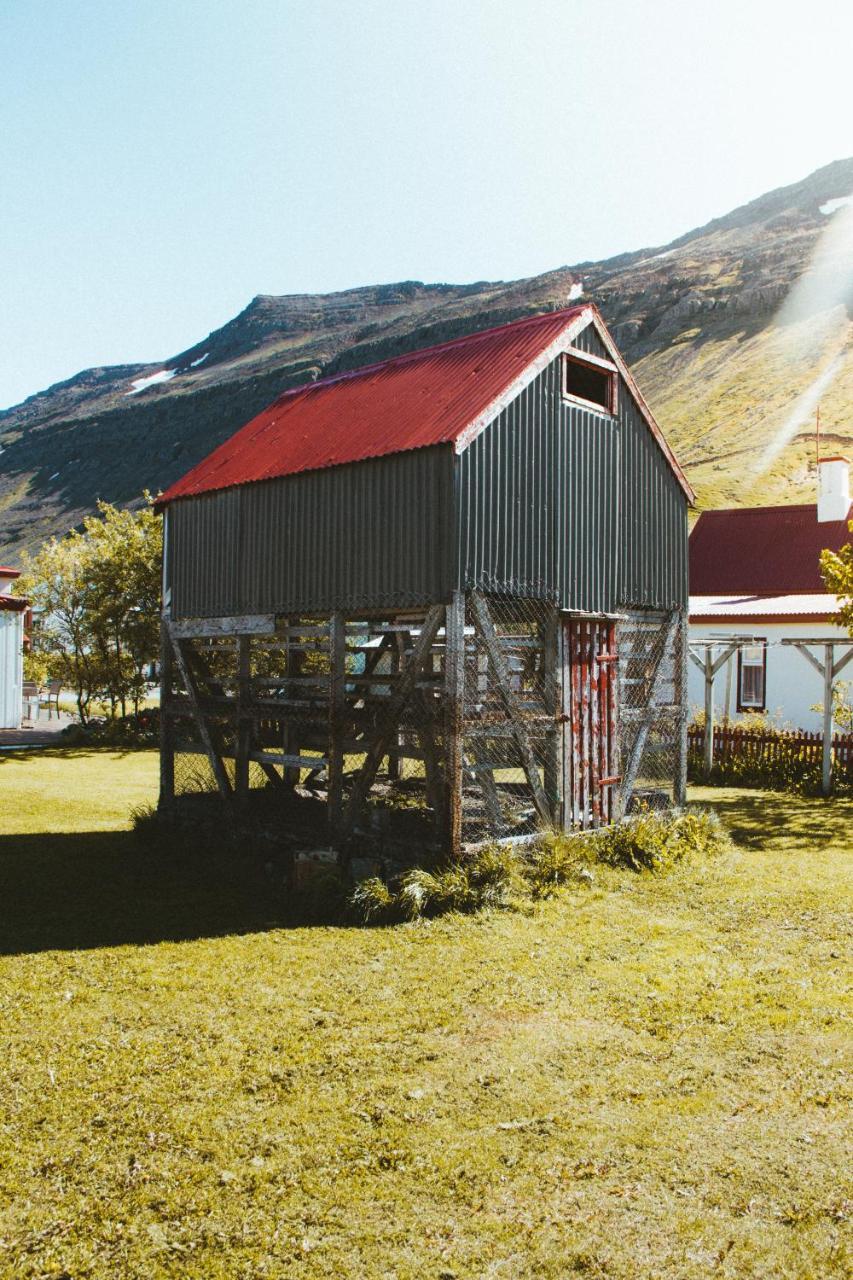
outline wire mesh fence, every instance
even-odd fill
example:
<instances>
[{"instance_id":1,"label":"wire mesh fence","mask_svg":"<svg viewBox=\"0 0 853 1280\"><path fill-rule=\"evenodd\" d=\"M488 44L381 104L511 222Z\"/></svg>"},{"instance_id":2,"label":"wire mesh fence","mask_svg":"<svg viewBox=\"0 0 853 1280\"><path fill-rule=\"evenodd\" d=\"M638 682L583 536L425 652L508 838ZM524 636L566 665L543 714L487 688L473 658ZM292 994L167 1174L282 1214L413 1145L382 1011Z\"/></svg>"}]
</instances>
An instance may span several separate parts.
<instances>
[{"instance_id":1,"label":"wire mesh fence","mask_svg":"<svg viewBox=\"0 0 853 1280\"><path fill-rule=\"evenodd\" d=\"M676 795L684 748L682 744L686 711L683 668L685 660L686 622L682 614L634 611L624 615L619 627L620 707L624 782L631 794L625 798L629 808L645 802L654 806L672 803Z\"/></svg>"},{"instance_id":2,"label":"wire mesh fence","mask_svg":"<svg viewBox=\"0 0 853 1280\"><path fill-rule=\"evenodd\" d=\"M559 757L561 730L558 721L558 615L553 605L540 598L491 595L469 599L465 632L462 822L465 842L530 835L559 821Z\"/></svg>"},{"instance_id":3,"label":"wire mesh fence","mask_svg":"<svg viewBox=\"0 0 853 1280\"><path fill-rule=\"evenodd\" d=\"M529 836L547 828L599 826L618 816L628 799L666 804L677 792L683 721L683 618L676 614L633 611L616 621L565 615L548 599L471 592L465 602L460 686L449 678L445 608L367 618L286 618L268 635L180 638L164 675L163 703L174 767L175 797L223 792L248 802L262 794L280 801L313 800L318 839L409 840L422 846L442 844L456 794L464 843Z\"/></svg>"}]
</instances>

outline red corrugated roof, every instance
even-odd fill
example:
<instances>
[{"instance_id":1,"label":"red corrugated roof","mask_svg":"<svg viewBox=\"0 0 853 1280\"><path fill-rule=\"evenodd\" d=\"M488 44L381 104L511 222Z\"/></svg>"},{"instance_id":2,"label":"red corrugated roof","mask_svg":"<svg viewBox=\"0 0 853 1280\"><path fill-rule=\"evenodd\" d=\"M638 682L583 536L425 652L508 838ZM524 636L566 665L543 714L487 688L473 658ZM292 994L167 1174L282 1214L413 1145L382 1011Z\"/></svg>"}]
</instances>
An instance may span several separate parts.
<instances>
[{"instance_id":1,"label":"red corrugated roof","mask_svg":"<svg viewBox=\"0 0 853 1280\"><path fill-rule=\"evenodd\" d=\"M581 306L524 319L288 391L168 489L159 502L226 487L455 441L576 318L592 307Z\"/></svg>"},{"instance_id":2,"label":"red corrugated roof","mask_svg":"<svg viewBox=\"0 0 853 1280\"><path fill-rule=\"evenodd\" d=\"M819 556L822 549L837 550L852 538L846 520L818 523L816 504L722 510L703 513L694 526L689 541L690 593L699 596L821 592L825 590L819 567Z\"/></svg>"}]
</instances>

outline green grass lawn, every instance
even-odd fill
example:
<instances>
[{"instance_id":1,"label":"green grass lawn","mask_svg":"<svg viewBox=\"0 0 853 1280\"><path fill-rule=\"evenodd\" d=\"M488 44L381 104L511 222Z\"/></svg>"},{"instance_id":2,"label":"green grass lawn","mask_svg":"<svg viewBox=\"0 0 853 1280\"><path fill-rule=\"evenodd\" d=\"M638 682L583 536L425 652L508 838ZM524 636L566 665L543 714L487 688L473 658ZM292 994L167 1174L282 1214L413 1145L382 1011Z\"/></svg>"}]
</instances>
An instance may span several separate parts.
<instances>
[{"instance_id":1,"label":"green grass lawn","mask_svg":"<svg viewBox=\"0 0 853 1280\"><path fill-rule=\"evenodd\" d=\"M594 883L521 914L499 913L373 930L282 927L258 862L247 849L245 871L194 851L158 857L129 831L128 810L156 793L155 753L82 752L15 754L0 759L0 1017L0 1275L19 1278L151 1277L544 1278L841 1277L849 1274L850 1151L846 1145L851 833L853 806L732 790L694 792L721 812L740 843L732 853L658 877L597 869Z\"/></svg>"}]
</instances>

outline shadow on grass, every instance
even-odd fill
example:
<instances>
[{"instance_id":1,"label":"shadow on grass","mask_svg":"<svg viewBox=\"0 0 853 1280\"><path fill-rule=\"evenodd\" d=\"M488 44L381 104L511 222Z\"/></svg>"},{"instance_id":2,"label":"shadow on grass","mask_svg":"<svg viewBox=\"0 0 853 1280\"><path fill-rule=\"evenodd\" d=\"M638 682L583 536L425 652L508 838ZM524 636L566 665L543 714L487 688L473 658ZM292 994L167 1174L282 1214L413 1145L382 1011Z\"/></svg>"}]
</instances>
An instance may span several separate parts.
<instances>
[{"instance_id":1,"label":"shadow on grass","mask_svg":"<svg viewBox=\"0 0 853 1280\"><path fill-rule=\"evenodd\" d=\"M36 743L26 743L19 745L4 745L0 739L0 765L23 764L31 763L35 760L54 759L89 759L109 754L115 755L122 759L143 752L150 752L154 749L150 744L141 746L124 744L89 744L69 746L51 742L43 745Z\"/></svg>"},{"instance_id":2,"label":"shadow on grass","mask_svg":"<svg viewBox=\"0 0 853 1280\"><path fill-rule=\"evenodd\" d=\"M0 955L143 944L257 931L287 924L285 894L257 857L165 845L155 849L132 831L21 835L0 838Z\"/></svg>"},{"instance_id":3,"label":"shadow on grass","mask_svg":"<svg viewBox=\"0 0 853 1280\"><path fill-rule=\"evenodd\" d=\"M702 802L719 813L736 843L745 848L792 853L808 852L828 848L849 852L853 851L853 799L820 800L773 792L720 789L712 794L710 790L703 795Z\"/></svg>"}]
</instances>

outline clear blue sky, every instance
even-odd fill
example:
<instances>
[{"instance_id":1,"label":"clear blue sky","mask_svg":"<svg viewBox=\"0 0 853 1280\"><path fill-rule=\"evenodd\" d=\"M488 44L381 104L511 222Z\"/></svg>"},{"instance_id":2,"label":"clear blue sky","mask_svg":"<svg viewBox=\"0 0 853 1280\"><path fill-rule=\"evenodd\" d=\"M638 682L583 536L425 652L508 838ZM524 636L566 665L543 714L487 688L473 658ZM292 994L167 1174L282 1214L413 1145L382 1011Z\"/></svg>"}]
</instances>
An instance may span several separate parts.
<instances>
[{"instance_id":1,"label":"clear blue sky","mask_svg":"<svg viewBox=\"0 0 853 1280\"><path fill-rule=\"evenodd\" d=\"M164 359L206 336L260 293L323 291L398 279L463 281L518 277L667 240L745 201L853 152L853 112L850 101L853 7L848 0L718 0L704 5L678 0L0 0L0 407L91 365Z\"/></svg>"}]
</instances>

